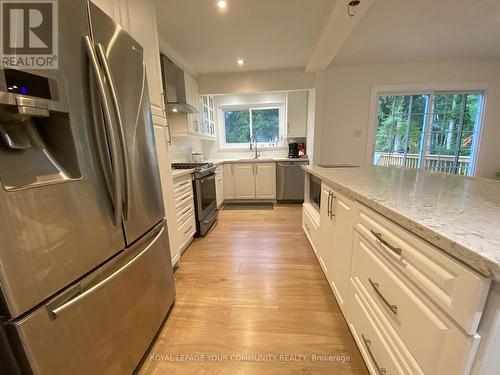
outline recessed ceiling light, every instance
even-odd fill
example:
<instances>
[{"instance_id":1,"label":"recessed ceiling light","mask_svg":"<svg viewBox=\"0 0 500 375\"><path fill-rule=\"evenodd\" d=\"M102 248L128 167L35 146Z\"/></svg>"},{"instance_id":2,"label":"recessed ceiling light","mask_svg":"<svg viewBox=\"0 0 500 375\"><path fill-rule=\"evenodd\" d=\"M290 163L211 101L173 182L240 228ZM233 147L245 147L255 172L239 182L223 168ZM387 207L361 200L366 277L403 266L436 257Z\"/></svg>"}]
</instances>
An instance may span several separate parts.
<instances>
[{"instance_id":1,"label":"recessed ceiling light","mask_svg":"<svg viewBox=\"0 0 500 375\"><path fill-rule=\"evenodd\" d=\"M237 62L238 65L242 66L245 62L246 61L242 59L238 59Z\"/></svg>"},{"instance_id":2,"label":"recessed ceiling light","mask_svg":"<svg viewBox=\"0 0 500 375\"><path fill-rule=\"evenodd\" d=\"M220 9L225 9L227 6L227 2L225 0L221 0L217 2L217 7Z\"/></svg>"},{"instance_id":3,"label":"recessed ceiling light","mask_svg":"<svg viewBox=\"0 0 500 375\"><path fill-rule=\"evenodd\" d=\"M173 108L172 111L172 112L177 113L178 111L178 109L177 108Z\"/></svg>"}]
</instances>

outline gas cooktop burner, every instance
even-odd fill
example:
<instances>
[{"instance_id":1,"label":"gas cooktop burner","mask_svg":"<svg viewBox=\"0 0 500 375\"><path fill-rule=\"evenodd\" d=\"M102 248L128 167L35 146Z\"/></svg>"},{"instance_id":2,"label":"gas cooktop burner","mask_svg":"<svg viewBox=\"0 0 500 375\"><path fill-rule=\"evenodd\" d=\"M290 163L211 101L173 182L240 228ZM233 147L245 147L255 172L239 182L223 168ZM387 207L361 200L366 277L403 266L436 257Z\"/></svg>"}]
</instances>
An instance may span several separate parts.
<instances>
[{"instance_id":1,"label":"gas cooktop burner","mask_svg":"<svg viewBox=\"0 0 500 375\"><path fill-rule=\"evenodd\" d=\"M212 167L214 163L206 163L200 162L198 163L173 163L172 165L172 169L176 170L177 169L190 169L201 170Z\"/></svg>"}]
</instances>

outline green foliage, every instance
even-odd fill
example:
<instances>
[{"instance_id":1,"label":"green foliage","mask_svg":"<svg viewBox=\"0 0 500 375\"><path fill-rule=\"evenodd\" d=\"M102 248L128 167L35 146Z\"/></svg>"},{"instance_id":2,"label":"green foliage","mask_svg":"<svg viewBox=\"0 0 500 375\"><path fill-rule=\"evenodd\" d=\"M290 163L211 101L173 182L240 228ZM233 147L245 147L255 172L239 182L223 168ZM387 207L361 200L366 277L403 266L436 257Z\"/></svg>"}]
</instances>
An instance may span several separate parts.
<instances>
[{"instance_id":1,"label":"green foliage","mask_svg":"<svg viewBox=\"0 0 500 375\"><path fill-rule=\"evenodd\" d=\"M225 121L226 139L226 143L248 143L250 140L250 116L249 111L224 111Z\"/></svg>"},{"instance_id":2,"label":"green foliage","mask_svg":"<svg viewBox=\"0 0 500 375\"><path fill-rule=\"evenodd\" d=\"M276 109L266 109L252 110L252 133L256 138L258 142L268 142L274 139L279 138L279 109L275 108Z\"/></svg>"},{"instance_id":3,"label":"green foliage","mask_svg":"<svg viewBox=\"0 0 500 375\"><path fill-rule=\"evenodd\" d=\"M226 143L250 143L250 136L256 136L257 142L269 142L275 139L279 138L279 108L271 109L256 109L236 111L224 111L225 121Z\"/></svg>"},{"instance_id":4,"label":"green foliage","mask_svg":"<svg viewBox=\"0 0 500 375\"><path fill-rule=\"evenodd\" d=\"M478 115L481 96L480 94L446 94L436 94L432 104L431 127L429 133L428 148L427 153L433 155L455 155L455 150L459 149L460 156L470 156L473 142L473 137ZM427 108L430 100L429 95L408 95L406 96L381 96L379 99L378 124L376 136L376 152L391 153L403 153L418 154L423 144L423 130L425 125ZM462 129L460 129L463 113L463 120Z\"/></svg>"}]
</instances>

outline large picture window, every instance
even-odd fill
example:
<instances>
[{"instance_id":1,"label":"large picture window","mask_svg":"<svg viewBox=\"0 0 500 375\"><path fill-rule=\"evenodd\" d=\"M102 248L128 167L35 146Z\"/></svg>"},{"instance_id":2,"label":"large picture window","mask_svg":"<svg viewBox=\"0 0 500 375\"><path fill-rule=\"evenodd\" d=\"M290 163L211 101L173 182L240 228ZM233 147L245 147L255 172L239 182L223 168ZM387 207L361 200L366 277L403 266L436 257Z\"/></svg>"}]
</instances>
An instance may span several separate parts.
<instances>
[{"instance_id":1,"label":"large picture window","mask_svg":"<svg viewBox=\"0 0 500 375\"><path fill-rule=\"evenodd\" d=\"M283 112L282 107L268 107L264 108L222 108L222 116L224 125L222 131L221 147L246 147L254 137L261 147L281 147L283 142L284 126Z\"/></svg>"},{"instance_id":2,"label":"large picture window","mask_svg":"<svg viewBox=\"0 0 500 375\"><path fill-rule=\"evenodd\" d=\"M417 168L463 175L472 175L480 126L484 94L480 92L445 92L429 94L407 95L379 95L378 101L377 126L375 140L373 161L375 165L387 166L391 165Z\"/></svg>"}]
</instances>

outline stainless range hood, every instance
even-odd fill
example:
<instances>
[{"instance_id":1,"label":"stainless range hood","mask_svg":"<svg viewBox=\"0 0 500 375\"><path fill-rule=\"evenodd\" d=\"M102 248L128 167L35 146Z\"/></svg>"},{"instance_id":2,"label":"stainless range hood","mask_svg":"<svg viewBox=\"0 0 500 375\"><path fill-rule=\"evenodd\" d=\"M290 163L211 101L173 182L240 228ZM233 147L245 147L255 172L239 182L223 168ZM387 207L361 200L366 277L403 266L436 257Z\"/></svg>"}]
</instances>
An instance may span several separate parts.
<instances>
[{"instance_id":1,"label":"stainless range hood","mask_svg":"<svg viewBox=\"0 0 500 375\"><path fill-rule=\"evenodd\" d=\"M161 60L161 66L163 82L166 92L166 108L168 113L183 113L188 114L199 113L194 107L187 103L185 83L185 74L183 70L174 63L165 55L161 54L160 56Z\"/></svg>"}]
</instances>

